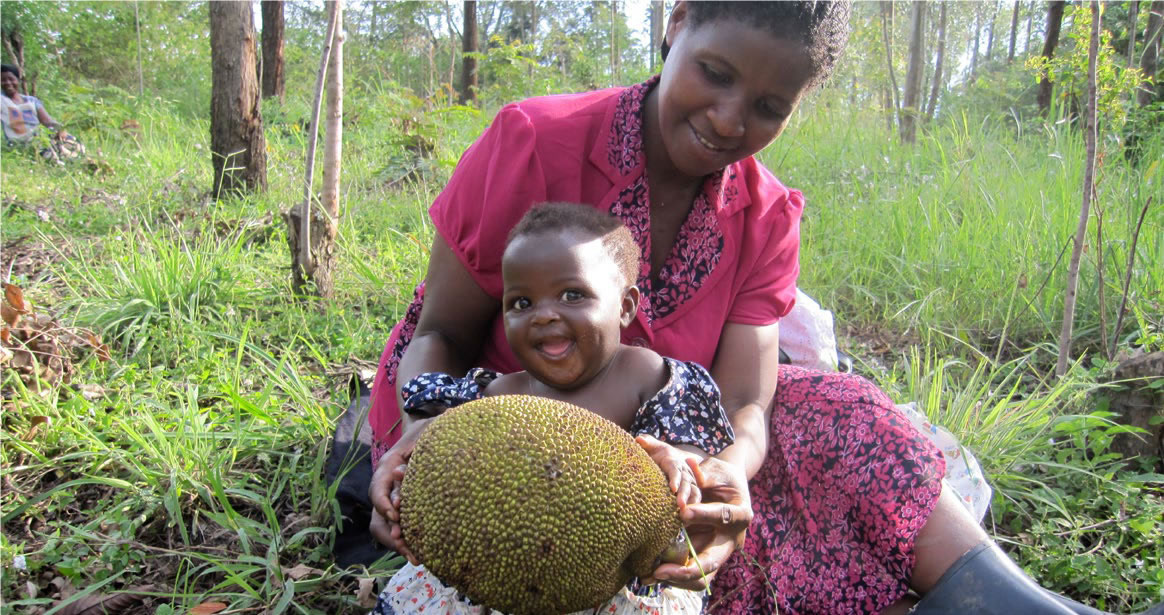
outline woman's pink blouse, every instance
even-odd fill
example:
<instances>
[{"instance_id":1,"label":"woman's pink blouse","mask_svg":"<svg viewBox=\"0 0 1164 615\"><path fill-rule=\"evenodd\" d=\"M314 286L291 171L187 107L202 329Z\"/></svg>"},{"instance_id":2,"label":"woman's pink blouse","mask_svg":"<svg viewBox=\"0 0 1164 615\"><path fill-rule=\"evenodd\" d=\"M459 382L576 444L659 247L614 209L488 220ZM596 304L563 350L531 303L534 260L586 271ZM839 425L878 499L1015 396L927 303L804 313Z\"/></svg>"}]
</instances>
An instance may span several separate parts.
<instances>
[{"instance_id":1,"label":"woman's pink blouse","mask_svg":"<svg viewBox=\"0 0 1164 615\"><path fill-rule=\"evenodd\" d=\"M644 252L639 286L651 286L649 247L649 200L641 134L642 102L657 80L638 85L578 94L541 97L505 106L480 138L463 155L448 184L429 209L434 226L481 288L500 301L502 293L501 258L508 232L532 205L549 201L584 202L619 215L627 222ZM725 322L766 326L777 321L793 307L798 270L799 222L803 207L802 193L785 187L751 156L724 169L721 175L710 176L663 270L666 279L660 289L644 288L644 301L635 321L622 333L624 343L651 347L662 355L698 363L710 369ZM415 312L395 329L382 358L373 390L373 406L370 417L379 453L400 437L394 389L396 366L415 325ZM507 344L499 311L476 364L505 373L521 370ZM413 308L419 310L424 288L420 288Z\"/></svg>"}]
</instances>

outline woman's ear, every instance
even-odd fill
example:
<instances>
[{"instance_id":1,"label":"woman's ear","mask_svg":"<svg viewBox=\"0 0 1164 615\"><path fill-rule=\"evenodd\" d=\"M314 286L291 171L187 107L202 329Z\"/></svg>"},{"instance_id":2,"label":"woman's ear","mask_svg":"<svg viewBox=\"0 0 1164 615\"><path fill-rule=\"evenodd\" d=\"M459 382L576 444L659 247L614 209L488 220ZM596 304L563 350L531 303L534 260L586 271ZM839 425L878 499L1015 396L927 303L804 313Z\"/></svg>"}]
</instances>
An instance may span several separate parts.
<instances>
[{"instance_id":1,"label":"woman's ear","mask_svg":"<svg viewBox=\"0 0 1164 615\"><path fill-rule=\"evenodd\" d=\"M685 23L688 9L687 2L683 0L679 0L672 9L664 35L664 43L668 49L674 45L675 36L679 33Z\"/></svg>"},{"instance_id":2,"label":"woman's ear","mask_svg":"<svg viewBox=\"0 0 1164 615\"><path fill-rule=\"evenodd\" d=\"M637 313L641 297L641 292L637 286L631 285L623 293L620 315L620 326L625 329L634 319Z\"/></svg>"}]
</instances>

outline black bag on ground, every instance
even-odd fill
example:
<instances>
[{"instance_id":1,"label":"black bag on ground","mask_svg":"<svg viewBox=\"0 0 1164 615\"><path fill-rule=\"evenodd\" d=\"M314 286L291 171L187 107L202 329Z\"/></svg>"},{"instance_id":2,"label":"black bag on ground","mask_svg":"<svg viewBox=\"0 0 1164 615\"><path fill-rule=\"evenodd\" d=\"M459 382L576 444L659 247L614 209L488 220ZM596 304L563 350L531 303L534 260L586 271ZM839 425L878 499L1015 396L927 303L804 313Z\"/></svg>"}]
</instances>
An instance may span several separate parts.
<instances>
[{"instance_id":1,"label":"black bag on ground","mask_svg":"<svg viewBox=\"0 0 1164 615\"><path fill-rule=\"evenodd\" d=\"M338 481L336 496L342 518L337 520L337 531L333 547L333 556L340 567L371 564L392 551L378 542L369 531L372 508L368 494L372 473L370 458L372 441L371 429L367 421L367 414L370 403L370 393L361 382L358 393L337 423L330 452L325 467L325 477L329 486Z\"/></svg>"}]
</instances>

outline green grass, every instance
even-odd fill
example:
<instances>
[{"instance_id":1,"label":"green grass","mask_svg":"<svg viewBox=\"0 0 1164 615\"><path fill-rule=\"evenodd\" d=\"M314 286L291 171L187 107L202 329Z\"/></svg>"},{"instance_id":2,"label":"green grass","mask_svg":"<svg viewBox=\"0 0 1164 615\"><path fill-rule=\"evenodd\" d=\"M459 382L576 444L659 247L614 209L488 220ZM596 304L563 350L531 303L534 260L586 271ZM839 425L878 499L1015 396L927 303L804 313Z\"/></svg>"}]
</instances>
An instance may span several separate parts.
<instances>
[{"instance_id":1,"label":"green grass","mask_svg":"<svg viewBox=\"0 0 1164 615\"><path fill-rule=\"evenodd\" d=\"M105 128L88 106L68 111L97 118L81 139L114 167L111 174L94 176L78 168L55 169L9 151L3 152L3 241L36 244L41 265L14 273L35 308L64 324L91 327L114 345L112 362L81 352L70 384L35 392L5 369L0 455L3 473L0 589L5 612L52 612L56 580L83 592L107 592L151 583L149 607L158 613L183 613L206 600L275 613L358 612L357 581L329 564L335 511L321 469L333 423L347 402L351 373L376 359L423 273L432 231L425 211L458 158L489 118L467 109L426 112L399 92L363 89L352 95L346 141L335 301L303 303L291 296L282 212L302 197L302 104L268 108L269 192L212 204L206 121L181 117L162 103L101 111L136 118L143 127L139 140ZM1074 225L1082 151L1078 137L1065 126L1015 128L1004 121L963 119L933 126L914 149L903 149L885 137L880 118L820 107L804 112L763 158L787 184L806 190L809 204L804 225L803 284L851 331L874 331L903 342L889 352L861 355L863 369L898 400L913 400L977 451L997 491L987 526L1048 586L1113 609L1133 609L1164 598L1161 477L1149 467L1121 467L1106 450L1115 429L1102 408L1102 363L1092 363L1102 321L1111 327L1134 217L1148 195L1159 197L1164 171L1146 162L1130 166L1112 149L1103 168L1105 315L1100 318L1093 248L1083 269L1078 333L1081 358L1063 381L1047 375L1060 315L1064 265L1052 267ZM1131 295L1134 311L1118 338L1160 349L1164 208L1155 207L1141 230ZM432 160L418 161L405 149L417 133L430 135L436 147ZM355 577L383 576L401 563L393 559Z\"/></svg>"}]
</instances>

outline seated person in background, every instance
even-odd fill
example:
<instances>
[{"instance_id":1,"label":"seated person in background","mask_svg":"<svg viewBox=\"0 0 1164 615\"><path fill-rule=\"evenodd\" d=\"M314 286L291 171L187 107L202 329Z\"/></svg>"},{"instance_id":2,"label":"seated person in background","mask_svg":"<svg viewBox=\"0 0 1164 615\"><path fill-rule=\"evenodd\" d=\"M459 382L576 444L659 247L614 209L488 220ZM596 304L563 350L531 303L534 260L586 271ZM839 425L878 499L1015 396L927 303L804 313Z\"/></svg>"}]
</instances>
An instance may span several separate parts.
<instances>
[{"instance_id":1,"label":"seated person in background","mask_svg":"<svg viewBox=\"0 0 1164 615\"><path fill-rule=\"evenodd\" d=\"M61 125L49 116L41 100L34 96L20 93L21 78L19 69L11 65L0 65L0 90L3 94L0 103L3 107L0 113L5 140L10 143L27 143L35 137L41 124L57 131L61 130Z\"/></svg>"},{"instance_id":2,"label":"seated person in background","mask_svg":"<svg viewBox=\"0 0 1164 615\"><path fill-rule=\"evenodd\" d=\"M19 145L32 144L41 134L39 129L42 125L55 131L51 136L47 135L42 139L44 145L40 150L40 155L47 160L60 162L64 159L76 158L84 154L84 148L77 139L63 130L63 126L49 115L40 99L20 92L21 75L18 68L4 63L0 68L0 91L4 94L0 98L0 123L3 129L4 141L6 145Z\"/></svg>"}]
</instances>

